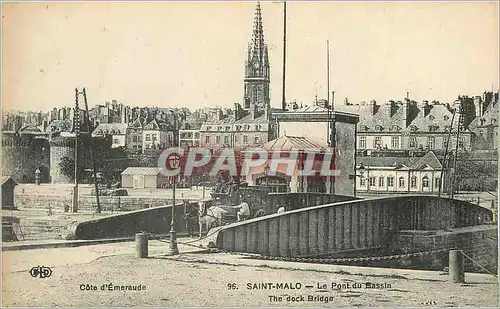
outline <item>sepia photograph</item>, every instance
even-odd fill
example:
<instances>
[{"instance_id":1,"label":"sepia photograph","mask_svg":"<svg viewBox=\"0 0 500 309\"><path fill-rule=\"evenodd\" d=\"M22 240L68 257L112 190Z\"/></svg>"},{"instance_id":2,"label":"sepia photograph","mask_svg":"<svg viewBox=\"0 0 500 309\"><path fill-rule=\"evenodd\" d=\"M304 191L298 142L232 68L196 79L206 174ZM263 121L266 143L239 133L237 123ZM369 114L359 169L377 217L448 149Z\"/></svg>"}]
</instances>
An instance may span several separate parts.
<instances>
[{"instance_id":1,"label":"sepia photograph","mask_svg":"<svg viewBox=\"0 0 500 309\"><path fill-rule=\"evenodd\" d=\"M2 292L1 307L146 307L205 308L454 307L499 308L498 234L499 13L499 1L206 1L2 1L1 39Z\"/></svg>"}]
</instances>

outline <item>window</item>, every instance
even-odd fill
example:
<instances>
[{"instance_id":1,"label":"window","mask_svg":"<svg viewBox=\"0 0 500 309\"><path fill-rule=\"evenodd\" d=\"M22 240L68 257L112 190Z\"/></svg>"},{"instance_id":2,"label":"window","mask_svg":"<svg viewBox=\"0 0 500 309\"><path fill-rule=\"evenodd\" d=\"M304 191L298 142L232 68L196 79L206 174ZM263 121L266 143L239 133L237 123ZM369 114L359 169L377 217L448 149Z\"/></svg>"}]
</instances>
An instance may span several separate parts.
<instances>
[{"instance_id":1,"label":"window","mask_svg":"<svg viewBox=\"0 0 500 309\"><path fill-rule=\"evenodd\" d=\"M383 127L379 125L378 125L374 128L378 131L382 131L383 129Z\"/></svg>"},{"instance_id":2,"label":"window","mask_svg":"<svg viewBox=\"0 0 500 309\"><path fill-rule=\"evenodd\" d=\"M146 144L146 149L150 149L150 144Z\"/></svg>"},{"instance_id":3,"label":"window","mask_svg":"<svg viewBox=\"0 0 500 309\"><path fill-rule=\"evenodd\" d=\"M382 177L379 177L379 187L384 187L384 177L380 176Z\"/></svg>"},{"instance_id":4,"label":"window","mask_svg":"<svg viewBox=\"0 0 500 309\"><path fill-rule=\"evenodd\" d=\"M229 136L224 136L224 144L229 144Z\"/></svg>"},{"instance_id":5,"label":"window","mask_svg":"<svg viewBox=\"0 0 500 309\"><path fill-rule=\"evenodd\" d=\"M220 127L219 125L217 128L218 131L221 131L222 129L221 125Z\"/></svg>"},{"instance_id":6,"label":"window","mask_svg":"<svg viewBox=\"0 0 500 309\"><path fill-rule=\"evenodd\" d=\"M394 177L388 177L387 179L387 183L388 187L393 187L394 185Z\"/></svg>"},{"instance_id":7,"label":"window","mask_svg":"<svg viewBox=\"0 0 500 309\"><path fill-rule=\"evenodd\" d=\"M434 120L436 118L432 115L430 115L429 118L430 120Z\"/></svg>"},{"instance_id":8,"label":"window","mask_svg":"<svg viewBox=\"0 0 500 309\"><path fill-rule=\"evenodd\" d=\"M206 144L210 144L210 136L205 136L205 142Z\"/></svg>"},{"instance_id":9,"label":"window","mask_svg":"<svg viewBox=\"0 0 500 309\"><path fill-rule=\"evenodd\" d=\"M366 186L366 178L364 177L360 177L360 186Z\"/></svg>"},{"instance_id":10,"label":"window","mask_svg":"<svg viewBox=\"0 0 500 309\"><path fill-rule=\"evenodd\" d=\"M399 149L400 141L400 140L399 136L393 136L391 140L391 143L392 149Z\"/></svg>"},{"instance_id":11,"label":"window","mask_svg":"<svg viewBox=\"0 0 500 309\"><path fill-rule=\"evenodd\" d=\"M137 136L133 135L135 136L132 136L132 140L133 142L137 142Z\"/></svg>"},{"instance_id":12,"label":"window","mask_svg":"<svg viewBox=\"0 0 500 309\"><path fill-rule=\"evenodd\" d=\"M146 134L146 141L151 141L151 135L150 134Z\"/></svg>"},{"instance_id":13,"label":"window","mask_svg":"<svg viewBox=\"0 0 500 309\"><path fill-rule=\"evenodd\" d=\"M373 147L376 148L381 147L381 137L377 136L376 138L375 136Z\"/></svg>"},{"instance_id":14,"label":"window","mask_svg":"<svg viewBox=\"0 0 500 309\"><path fill-rule=\"evenodd\" d=\"M248 136L244 135L243 138L243 142L244 144L248 144Z\"/></svg>"},{"instance_id":15,"label":"window","mask_svg":"<svg viewBox=\"0 0 500 309\"><path fill-rule=\"evenodd\" d=\"M157 141L157 135L155 134L150 135L152 136L152 141Z\"/></svg>"},{"instance_id":16,"label":"window","mask_svg":"<svg viewBox=\"0 0 500 309\"><path fill-rule=\"evenodd\" d=\"M424 176L422 179L422 187L424 188L428 188L429 186L429 180L427 176Z\"/></svg>"},{"instance_id":17,"label":"window","mask_svg":"<svg viewBox=\"0 0 500 309\"><path fill-rule=\"evenodd\" d=\"M429 132L433 132L437 131L438 127L434 125L430 125L432 126L429 126Z\"/></svg>"},{"instance_id":18,"label":"window","mask_svg":"<svg viewBox=\"0 0 500 309\"><path fill-rule=\"evenodd\" d=\"M366 147L366 138L365 136L361 136L359 140L359 145L360 149L365 149Z\"/></svg>"},{"instance_id":19,"label":"window","mask_svg":"<svg viewBox=\"0 0 500 309\"><path fill-rule=\"evenodd\" d=\"M448 142L446 137L444 137L442 141L442 147L444 150L447 146Z\"/></svg>"},{"instance_id":20,"label":"window","mask_svg":"<svg viewBox=\"0 0 500 309\"><path fill-rule=\"evenodd\" d=\"M400 177L399 180L399 187L401 188L405 187L405 181L404 177Z\"/></svg>"},{"instance_id":21,"label":"window","mask_svg":"<svg viewBox=\"0 0 500 309\"><path fill-rule=\"evenodd\" d=\"M207 126L206 129L208 131L212 130L211 129L211 126Z\"/></svg>"},{"instance_id":22,"label":"window","mask_svg":"<svg viewBox=\"0 0 500 309\"><path fill-rule=\"evenodd\" d=\"M256 131L260 131L261 129L261 125L256 125Z\"/></svg>"},{"instance_id":23,"label":"window","mask_svg":"<svg viewBox=\"0 0 500 309\"><path fill-rule=\"evenodd\" d=\"M465 137L464 136L460 136L459 138L459 142L458 144L459 148L464 148L465 141Z\"/></svg>"},{"instance_id":24,"label":"window","mask_svg":"<svg viewBox=\"0 0 500 309\"><path fill-rule=\"evenodd\" d=\"M401 128L399 126L395 125L392 126L392 131L399 131Z\"/></svg>"},{"instance_id":25,"label":"window","mask_svg":"<svg viewBox=\"0 0 500 309\"><path fill-rule=\"evenodd\" d=\"M230 126L226 126L225 129L225 131L229 131L231 127Z\"/></svg>"},{"instance_id":26,"label":"window","mask_svg":"<svg viewBox=\"0 0 500 309\"><path fill-rule=\"evenodd\" d=\"M258 101L259 94L259 90L258 88L254 88L253 91L253 100L251 100L255 103L259 102Z\"/></svg>"},{"instance_id":27,"label":"window","mask_svg":"<svg viewBox=\"0 0 500 309\"><path fill-rule=\"evenodd\" d=\"M449 120L449 116L446 115L442 118L446 121Z\"/></svg>"},{"instance_id":28,"label":"window","mask_svg":"<svg viewBox=\"0 0 500 309\"><path fill-rule=\"evenodd\" d=\"M260 137L259 136L255 136L254 141L255 144L259 144L260 142Z\"/></svg>"},{"instance_id":29,"label":"window","mask_svg":"<svg viewBox=\"0 0 500 309\"><path fill-rule=\"evenodd\" d=\"M113 139L113 144L119 144L119 139Z\"/></svg>"},{"instance_id":30,"label":"window","mask_svg":"<svg viewBox=\"0 0 500 309\"><path fill-rule=\"evenodd\" d=\"M249 130L250 129L250 125L245 125L244 128L245 130Z\"/></svg>"},{"instance_id":31,"label":"window","mask_svg":"<svg viewBox=\"0 0 500 309\"><path fill-rule=\"evenodd\" d=\"M440 177L436 177L435 180L435 187L438 188L439 188L440 184Z\"/></svg>"},{"instance_id":32,"label":"window","mask_svg":"<svg viewBox=\"0 0 500 309\"><path fill-rule=\"evenodd\" d=\"M414 125L413 124L410 128L410 130L414 132L418 130L418 128Z\"/></svg>"},{"instance_id":33,"label":"window","mask_svg":"<svg viewBox=\"0 0 500 309\"><path fill-rule=\"evenodd\" d=\"M417 186L417 178L416 176L412 176L411 179L411 188L416 188Z\"/></svg>"},{"instance_id":34,"label":"window","mask_svg":"<svg viewBox=\"0 0 500 309\"><path fill-rule=\"evenodd\" d=\"M200 135L199 131L198 133L197 131L195 134L194 132L194 137L195 139L199 139Z\"/></svg>"},{"instance_id":35,"label":"window","mask_svg":"<svg viewBox=\"0 0 500 309\"><path fill-rule=\"evenodd\" d=\"M435 138L433 137L428 137L427 144L427 148L430 150L434 149L435 145Z\"/></svg>"},{"instance_id":36,"label":"window","mask_svg":"<svg viewBox=\"0 0 500 309\"><path fill-rule=\"evenodd\" d=\"M369 180L369 186L375 186L376 184L376 177L370 177Z\"/></svg>"},{"instance_id":37,"label":"window","mask_svg":"<svg viewBox=\"0 0 500 309\"><path fill-rule=\"evenodd\" d=\"M216 142L218 145L221 141L221 139L219 135L217 136L216 137Z\"/></svg>"},{"instance_id":38,"label":"window","mask_svg":"<svg viewBox=\"0 0 500 309\"><path fill-rule=\"evenodd\" d=\"M417 146L416 137L410 137L409 140L409 147L412 147L413 148Z\"/></svg>"},{"instance_id":39,"label":"window","mask_svg":"<svg viewBox=\"0 0 500 309\"><path fill-rule=\"evenodd\" d=\"M240 131L241 129L241 125L236 125L236 131Z\"/></svg>"}]
</instances>

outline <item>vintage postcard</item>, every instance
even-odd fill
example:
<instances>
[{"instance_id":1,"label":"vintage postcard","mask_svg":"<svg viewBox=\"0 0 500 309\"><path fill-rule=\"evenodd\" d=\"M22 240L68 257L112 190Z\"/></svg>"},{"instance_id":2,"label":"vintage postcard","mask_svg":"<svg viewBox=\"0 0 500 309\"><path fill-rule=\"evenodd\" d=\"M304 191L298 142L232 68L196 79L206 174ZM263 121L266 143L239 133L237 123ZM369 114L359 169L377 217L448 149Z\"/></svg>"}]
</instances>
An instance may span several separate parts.
<instances>
[{"instance_id":1,"label":"vintage postcard","mask_svg":"<svg viewBox=\"0 0 500 309\"><path fill-rule=\"evenodd\" d=\"M252 1L58 2L2 1L2 120L1 124L2 204L2 307L499 307L498 214L499 2L470 2Z\"/></svg>"}]
</instances>

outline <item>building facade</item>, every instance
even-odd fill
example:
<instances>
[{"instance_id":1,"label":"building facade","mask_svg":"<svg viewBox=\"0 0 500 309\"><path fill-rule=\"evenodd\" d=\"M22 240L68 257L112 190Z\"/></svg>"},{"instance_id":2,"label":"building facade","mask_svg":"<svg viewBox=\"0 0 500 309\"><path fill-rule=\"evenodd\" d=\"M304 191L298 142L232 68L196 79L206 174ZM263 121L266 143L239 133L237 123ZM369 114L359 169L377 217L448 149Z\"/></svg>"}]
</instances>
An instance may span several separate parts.
<instances>
[{"instance_id":1,"label":"building facade","mask_svg":"<svg viewBox=\"0 0 500 309\"><path fill-rule=\"evenodd\" d=\"M434 153L430 150L426 155L420 158L402 157L365 157L358 158L359 165L356 168L356 188L357 192L374 193L438 193L441 181L442 165ZM443 187L447 181L443 178Z\"/></svg>"},{"instance_id":2,"label":"building facade","mask_svg":"<svg viewBox=\"0 0 500 309\"><path fill-rule=\"evenodd\" d=\"M289 111L274 112L272 116L277 124L277 132L279 137L286 136L290 136L303 137L309 139L314 140L321 145L326 145L327 149L326 151L335 154L334 161L335 169L338 174L334 177L332 181L325 179L327 183L326 193L354 196L354 192L355 156L356 126L359 120L358 115L344 112L330 112L326 108L318 106L305 107ZM334 139L335 143L331 143Z\"/></svg>"},{"instance_id":3,"label":"building facade","mask_svg":"<svg viewBox=\"0 0 500 309\"><path fill-rule=\"evenodd\" d=\"M173 141L173 131L171 126L167 122L163 122L156 119L144 126L142 133L142 151L150 149L164 149L172 145Z\"/></svg>"},{"instance_id":4,"label":"building facade","mask_svg":"<svg viewBox=\"0 0 500 309\"><path fill-rule=\"evenodd\" d=\"M358 105L347 104L339 107L339 110L355 113L360 115L357 131L356 147L360 151L366 151L368 153L387 150L392 151L410 150L417 151L426 151L433 150L444 151L449 141L448 149L454 149L457 142L456 134L461 108L461 102L457 100L454 107L436 102L429 103L427 100L420 103L406 99L402 101L391 101L382 105L373 100L368 104L362 103ZM461 126L458 144L460 150L470 150L473 133L465 126ZM457 108L457 113L453 115L453 108Z\"/></svg>"},{"instance_id":5,"label":"building facade","mask_svg":"<svg viewBox=\"0 0 500 309\"><path fill-rule=\"evenodd\" d=\"M111 140L112 142L111 147L114 148L122 147L127 148L128 146L127 142L128 140L127 136L128 134L128 124L124 123L104 123L97 126L92 133L92 137L102 137L111 136Z\"/></svg>"}]
</instances>

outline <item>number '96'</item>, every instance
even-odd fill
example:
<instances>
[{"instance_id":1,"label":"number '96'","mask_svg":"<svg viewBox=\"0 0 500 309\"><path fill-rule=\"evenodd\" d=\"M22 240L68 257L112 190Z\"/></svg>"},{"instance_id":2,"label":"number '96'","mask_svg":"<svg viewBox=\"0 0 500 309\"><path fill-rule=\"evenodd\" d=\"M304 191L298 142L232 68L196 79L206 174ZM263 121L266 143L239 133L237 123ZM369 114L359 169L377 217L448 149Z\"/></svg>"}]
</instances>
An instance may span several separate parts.
<instances>
[{"instance_id":1,"label":"number '96'","mask_svg":"<svg viewBox=\"0 0 500 309\"><path fill-rule=\"evenodd\" d=\"M237 288L236 283L228 283L227 286L228 290L236 290Z\"/></svg>"}]
</instances>

